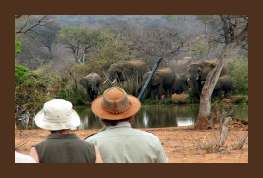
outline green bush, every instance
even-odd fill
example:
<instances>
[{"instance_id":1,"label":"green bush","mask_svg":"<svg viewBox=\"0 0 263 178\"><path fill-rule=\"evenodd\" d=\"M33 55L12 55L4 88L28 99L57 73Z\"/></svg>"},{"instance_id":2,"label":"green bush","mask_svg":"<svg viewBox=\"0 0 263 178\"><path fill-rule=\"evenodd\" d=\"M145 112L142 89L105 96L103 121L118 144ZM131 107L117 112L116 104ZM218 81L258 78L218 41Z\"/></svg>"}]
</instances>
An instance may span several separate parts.
<instances>
[{"instance_id":1,"label":"green bush","mask_svg":"<svg viewBox=\"0 0 263 178\"><path fill-rule=\"evenodd\" d=\"M192 55L194 59L198 59L207 58L208 50L209 50L208 47L207 43L204 41L199 41L195 43L194 43L192 47L191 48Z\"/></svg>"},{"instance_id":2,"label":"green bush","mask_svg":"<svg viewBox=\"0 0 263 178\"><path fill-rule=\"evenodd\" d=\"M247 95L248 93L248 60L246 59L234 59L236 60L232 60L229 64L229 69L230 75L233 81L234 87L234 94L240 94Z\"/></svg>"},{"instance_id":3,"label":"green bush","mask_svg":"<svg viewBox=\"0 0 263 178\"><path fill-rule=\"evenodd\" d=\"M22 42L18 39L16 39L15 42L15 50L16 54L18 54L22 52Z\"/></svg>"},{"instance_id":4,"label":"green bush","mask_svg":"<svg viewBox=\"0 0 263 178\"><path fill-rule=\"evenodd\" d=\"M86 103L85 98L87 97L85 97L83 92L77 88L73 88L69 89L63 89L59 91L56 97L59 98L67 100L71 102L72 102L73 105L84 105Z\"/></svg>"},{"instance_id":5,"label":"green bush","mask_svg":"<svg viewBox=\"0 0 263 178\"><path fill-rule=\"evenodd\" d=\"M17 106L23 110L27 111L30 113L35 113L42 107L43 103L50 99L51 99L48 89L49 87L49 79L43 77L35 74L33 73L29 73L21 82L16 84L15 93L15 101Z\"/></svg>"},{"instance_id":6,"label":"green bush","mask_svg":"<svg viewBox=\"0 0 263 178\"><path fill-rule=\"evenodd\" d=\"M19 65L15 65L15 75L16 85L18 85L24 82L31 73L29 69L25 66L21 65L17 64Z\"/></svg>"},{"instance_id":7,"label":"green bush","mask_svg":"<svg viewBox=\"0 0 263 178\"><path fill-rule=\"evenodd\" d=\"M42 73L38 73L34 71L29 70L27 67L20 65L16 65L15 68L16 85L15 90L15 101L17 109L16 110L16 118L20 117L24 112L29 112L31 118L40 110L45 102L53 98L54 98L55 94L60 87L56 86L59 84L60 86L61 82L60 83L57 77L51 77L51 75L45 75Z\"/></svg>"}]
</instances>

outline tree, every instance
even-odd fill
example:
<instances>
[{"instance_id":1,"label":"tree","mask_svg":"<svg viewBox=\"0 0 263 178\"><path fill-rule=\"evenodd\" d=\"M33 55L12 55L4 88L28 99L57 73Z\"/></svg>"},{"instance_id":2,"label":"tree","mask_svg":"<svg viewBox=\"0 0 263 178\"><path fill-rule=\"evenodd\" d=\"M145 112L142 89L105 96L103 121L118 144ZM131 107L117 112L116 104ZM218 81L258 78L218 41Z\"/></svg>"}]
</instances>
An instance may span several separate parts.
<instances>
[{"instance_id":1,"label":"tree","mask_svg":"<svg viewBox=\"0 0 263 178\"><path fill-rule=\"evenodd\" d=\"M207 34L208 32L208 25L211 20L213 20L211 15L201 15L197 17L197 18L203 22L204 26L204 33Z\"/></svg>"},{"instance_id":2,"label":"tree","mask_svg":"<svg viewBox=\"0 0 263 178\"><path fill-rule=\"evenodd\" d=\"M65 44L67 48L71 49L72 52L74 56L76 63L79 63L84 64L86 61L86 54L92 50L92 49L96 49L100 47L111 36L108 36L104 33L97 30L91 30L87 28L81 27L67 27L60 30L59 35L59 40L64 44Z\"/></svg>"},{"instance_id":3,"label":"tree","mask_svg":"<svg viewBox=\"0 0 263 178\"><path fill-rule=\"evenodd\" d=\"M248 19L247 17L239 16L233 16L222 15L220 18L222 22L222 27L224 43L225 44L223 50L221 54L218 58L218 62L216 66L208 75L206 79L206 81L203 87L200 99L199 111L195 128L200 129L207 129L208 127L208 119L210 115L211 111L211 96L218 80L223 67L225 62L225 57L229 54L231 50L237 47L241 47L247 44L248 32Z\"/></svg>"},{"instance_id":4,"label":"tree","mask_svg":"<svg viewBox=\"0 0 263 178\"><path fill-rule=\"evenodd\" d=\"M47 15L15 15L16 23L16 34L24 34L30 31L39 26L44 26L52 21Z\"/></svg>"},{"instance_id":5,"label":"tree","mask_svg":"<svg viewBox=\"0 0 263 178\"><path fill-rule=\"evenodd\" d=\"M156 23L147 23L145 22L141 24L136 24L136 21L129 21L129 24L125 21L113 21L110 27L112 29L113 33L118 35L118 37L128 45L129 49L130 56L137 58L142 58L146 60L150 64L154 64L153 58L157 56L161 56L165 58L165 60L169 60L176 55L183 46L184 42L180 35L174 27L174 25L168 24L166 21L164 24Z\"/></svg>"},{"instance_id":6,"label":"tree","mask_svg":"<svg viewBox=\"0 0 263 178\"><path fill-rule=\"evenodd\" d=\"M55 22L51 22L43 26L38 26L28 32L26 35L39 42L42 47L46 47L48 49L50 56L51 59L52 57L52 52L53 44L55 43L57 36L58 32L60 28Z\"/></svg>"},{"instance_id":7,"label":"tree","mask_svg":"<svg viewBox=\"0 0 263 178\"><path fill-rule=\"evenodd\" d=\"M52 45L54 41L54 33L48 32L46 31L40 35L39 33L45 29L53 29L53 20L51 16L43 15L15 15L15 23L16 27L15 31L16 41L16 60L26 65L32 69L40 63L44 63L50 59L51 53ZM43 46L48 48L48 51L42 49ZM23 46L23 52L22 49L22 44Z\"/></svg>"}]
</instances>

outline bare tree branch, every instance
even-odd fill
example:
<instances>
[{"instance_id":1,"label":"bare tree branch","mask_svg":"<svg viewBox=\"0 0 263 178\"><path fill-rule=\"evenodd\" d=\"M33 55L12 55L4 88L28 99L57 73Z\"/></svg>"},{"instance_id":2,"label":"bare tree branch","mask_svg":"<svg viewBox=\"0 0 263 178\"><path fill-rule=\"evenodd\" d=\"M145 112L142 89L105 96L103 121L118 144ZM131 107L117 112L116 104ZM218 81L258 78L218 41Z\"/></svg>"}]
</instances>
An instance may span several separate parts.
<instances>
[{"instance_id":1,"label":"bare tree branch","mask_svg":"<svg viewBox=\"0 0 263 178\"><path fill-rule=\"evenodd\" d=\"M19 28L20 29L16 31L16 34L26 33L30 31L36 27L39 26L43 26L51 22L52 21L47 18L49 16L43 16L35 22L31 22L30 24L29 20L30 22L30 18L28 15L26 21L23 26Z\"/></svg>"}]
</instances>

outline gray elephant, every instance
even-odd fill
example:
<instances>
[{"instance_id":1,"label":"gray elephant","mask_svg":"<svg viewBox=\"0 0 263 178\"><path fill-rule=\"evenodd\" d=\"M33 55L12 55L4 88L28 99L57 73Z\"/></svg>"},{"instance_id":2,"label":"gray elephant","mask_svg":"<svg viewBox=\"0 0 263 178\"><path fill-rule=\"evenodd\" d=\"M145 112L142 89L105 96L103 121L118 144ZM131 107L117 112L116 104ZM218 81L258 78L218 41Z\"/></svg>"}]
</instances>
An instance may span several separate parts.
<instances>
[{"instance_id":1,"label":"gray elephant","mask_svg":"<svg viewBox=\"0 0 263 178\"><path fill-rule=\"evenodd\" d=\"M149 98L160 99L162 95L166 96L170 96L174 91L176 83L176 75L169 67L165 67L165 68L158 69L153 76L148 86L144 96L146 97L144 98ZM143 85L151 73L152 72L148 72L143 76L143 80L142 85ZM139 87L142 88L142 87L143 86Z\"/></svg>"},{"instance_id":2,"label":"gray elephant","mask_svg":"<svg viewBox=\"0 0 263 178\"><path fill-rule=\"evenodd\" d=\"M190 64L188 72L189 72L189 77L188 81L190 88L190 94L194 99L199 100L201 92L206 80L206 78L208 74L216 65L216 61L212 60L208 60L210 61L203 61L195 63ZM225 78L220 79L215 88L215 93L213 93L213 96L219 96L219 92L220 94L222 89L225 94L230 93L230 89L233 88L231 85L230 79L227 77L223 77ZM220 77L227 75L227 71L226 67L224 67L221 72ZM227 85L229 85L229 87L224 87ZM229 88L227 90L223 89L225 88Z\"/></svg>"},{"instance_id":3,"label":"gray elephant","mask_svg":"<svg viewBox=\"0 0 263 178\"><path fill-rule=\"evenodd\" d=\"M98 96L100 89L100 84L102 83L102 79L100 75L96 73L91 73L86 76L80 79L80 84L86 89L87 97L88 101L91 102Z\"/></svg>"},{"instance_id":4,"label":"gray elephant","mask_svg":"<svg viewBox=\"0 0 263 178\"><path fill-rule=\"evenodd\" d=\"M233 83L233 82L229 76L225 75L219 78L217 83L213 92L213 96L216 97L229 97L231 94L234 88Z\"/></svg>"},{"instance_id":5,"label":"gray elephant","mask_svg":"<svg viewBox=\"0 0 263 178\"><path fill-rule=\"evenodd\" d=\"M177 94L186 93L187 93L189 89L188 76L184 74L182 75L177 75L174 88L173 91L174 92Z\"/></svg>"},{"instance_id":6,"label":"gray elephant","mask_svg":"<svg viewBox=\"0 0 263 178\"><path fill-rule=\"evenodd\" d=\"M143 78L144 73L149 70L148 69L146 64L143 60L133 59L134 60L122 61L118 62L111 65L108 71L109 79L112 81L117 80L117 82L122 82L126 81L130 79L137 80L137 82L141 82Z\"/></svg>"}]
</instances>

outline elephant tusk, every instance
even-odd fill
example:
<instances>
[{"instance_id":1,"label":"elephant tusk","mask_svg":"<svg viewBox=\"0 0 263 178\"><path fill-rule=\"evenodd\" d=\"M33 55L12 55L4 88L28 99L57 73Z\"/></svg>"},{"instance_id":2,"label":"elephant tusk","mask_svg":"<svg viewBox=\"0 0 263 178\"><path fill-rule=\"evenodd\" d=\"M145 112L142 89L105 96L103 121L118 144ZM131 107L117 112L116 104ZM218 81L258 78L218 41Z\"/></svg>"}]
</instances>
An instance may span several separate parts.
<instances>
[{"instance_id":1,"label":"elephant tusk","mask_svg":"<svg viewBox=\"0 0 263 178\"><path fill-rule=\"evenodd\" d=\"M108 80L107 78L102 84L105 84Z\"/></svg>"},{"instance_id":2,"label":"elephant tusk","mask_svg":"<svg viewBox=\"0 0 263 178\"><path fill-rule=\"evenodd\" d=\"M115 84L117 82L116 77L111 83L111 84Z\"/></svg>"}]
</instances>

